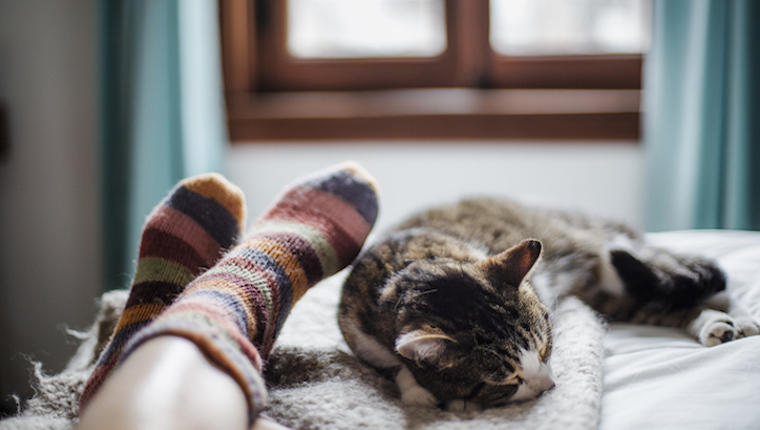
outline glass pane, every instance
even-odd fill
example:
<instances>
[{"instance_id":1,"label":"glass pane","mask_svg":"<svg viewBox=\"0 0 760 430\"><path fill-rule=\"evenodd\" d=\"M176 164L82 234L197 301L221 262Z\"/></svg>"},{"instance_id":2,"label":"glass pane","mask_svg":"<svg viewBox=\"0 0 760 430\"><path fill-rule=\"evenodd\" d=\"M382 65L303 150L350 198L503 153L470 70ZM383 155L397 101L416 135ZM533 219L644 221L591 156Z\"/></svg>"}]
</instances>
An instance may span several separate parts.
<instances>
[{"instance_id":1,"label":"glass pane","mask_svg":"<svg viewBox=\"0 0 760 430\"><path fill-rule=\"evenodd\" d=\"M566 55L589 54L640 53L647 51L650 39L651 13L650 0L490 0L491 15L490 28L490 38L492 47L498 52L505 55Z\"/></svg>"},{"instance_id":2,"label":"glass pane","mask_svg":"<svg viewBox=\"0 0 760 430\"><path fill-rule=\"evenodd\" d=\"M446 47L444 0L288 0L288 48L291 54L300 58L359 58L382 57L431 57L442 53Z\"/></svg>"}]
</instances>

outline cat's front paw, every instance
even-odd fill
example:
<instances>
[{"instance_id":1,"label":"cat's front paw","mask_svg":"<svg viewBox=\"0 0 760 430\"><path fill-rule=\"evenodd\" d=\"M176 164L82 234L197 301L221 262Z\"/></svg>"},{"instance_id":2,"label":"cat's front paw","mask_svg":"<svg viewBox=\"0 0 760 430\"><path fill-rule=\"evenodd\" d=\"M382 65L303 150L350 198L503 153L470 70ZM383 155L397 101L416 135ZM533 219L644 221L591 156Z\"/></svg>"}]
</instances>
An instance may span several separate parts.
<instances>
[{"instance_id":1,"label":"cat's front paw","mask_svg":"<svg viewBox=\"0 0 760 430\"><path fill-rule=\"evenodd\" d=\"M402 402L407 405L429 407L436 407L439 401L427 390L418 385L410 388L402 393Z\"/></svg>"},{"instance_id":2,"label":"cat's front paw","mask_svg":"<svg viewBox=\"0 0 760 430\"><path fill-rule=\"evenodd\" d=\"M446 405L446 409L451 412L476 412L482 409L480 405L471 401L467 401L463 399L457 399L452 401L451 401Z\"/></svg>"},{"instance_id":3,"label":"cat's front paw","mask_svg":"<svg viewBox=\"0 0 760 430\"><path fill-rule=\"evenodd\" d=\"M705 310L700 315L692 324L692 329L697 335L697 337L701 344L709 347L718 345L732 340L738 337L739 332L733 318L727 314L723 312L711 310Z\"/></svg>"},{"instance_id":4,"label":"cat's front paw","mask_svg":"<svg viewBox=\"0 0 760 430\"><path fill-rule=\"evenodd\" d=\"M731 321L723 320L715 321L704 327L700 336L700 342L704 345L709 347L718 345L732 340L736 337L737 333Z\"/></svg>"}]
</instances>

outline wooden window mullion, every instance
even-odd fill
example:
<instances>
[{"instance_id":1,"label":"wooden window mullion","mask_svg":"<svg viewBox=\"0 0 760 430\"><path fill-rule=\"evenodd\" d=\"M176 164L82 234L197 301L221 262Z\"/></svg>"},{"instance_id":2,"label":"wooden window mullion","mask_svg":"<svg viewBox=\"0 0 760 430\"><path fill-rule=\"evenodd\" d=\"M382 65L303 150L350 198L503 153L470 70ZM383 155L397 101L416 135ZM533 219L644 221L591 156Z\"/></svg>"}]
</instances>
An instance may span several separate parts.
<instances>
[{"instance_id":1,"label":"wooden window mullion","mask_svg":"<svg viewBox=\"0 0 760 430\"><path fill-rule=\"evenodd\" d=\"M254 15L251 2L245 1L239 1L219 0L219 6L220 32L222 48L222 59L225 90L226 94L248 94L254 92L256 79L255 72L256 65L255 60L256 54L255 37L250 24Z\"/></svg>"},{"instance_id":2,"label":"wooden window mullion","mask_svg":"<svg viewBox=\"0 0 760 430\"><path fill-rule=\"evenodd\" d=\"M477 88L488 85L487 74L490 48L489 43L489 0L447 0L447 24L449 43L455 59L454 86Z\"/></svg>"}]
</instances>

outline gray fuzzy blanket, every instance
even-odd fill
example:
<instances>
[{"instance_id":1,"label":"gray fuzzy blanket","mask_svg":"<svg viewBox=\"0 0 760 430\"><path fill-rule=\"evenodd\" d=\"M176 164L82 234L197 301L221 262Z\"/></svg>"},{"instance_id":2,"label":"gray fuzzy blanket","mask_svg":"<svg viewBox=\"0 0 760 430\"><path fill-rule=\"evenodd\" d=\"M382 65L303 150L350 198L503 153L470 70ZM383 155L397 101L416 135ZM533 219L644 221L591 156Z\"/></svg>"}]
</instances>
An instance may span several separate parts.
<instances>
[{"instance_id":1,"label":"gray fuzzy blanket","mask_svg":"<svg viewBox=\"0 0 760 430\"><path fill-rule=\"evenodd\" d=\"M270 387L270 405L268 414L283 424L296 429L369 429L404 428L420 430L431 429L594 429L598 427L602 391L603 327L594 312L573 297L561 303L554 316L555 341L551 363L555 375L556 387L535 400L480 412L454 413L432 409L401 405L396 385L356 359L343 340L337 324L336 314L341 284L345 276L344 272L321 283L308 292L295 306L283 329L266 369L266 377ZM36 394L17 416L0 422L0 429L72 429L76 423L78 397L97 356L105 345L126 299L125 291L115 291L103 295L101 312L92 328L83 335L83 343L65 370L60 375L46 376L38 366L36 370Z\"/></svg>"},{"instance_id":2,"label":"gray fuzzy blanket","mask_svg":"<svg viewBox=\"0 0 760 430\"><path fill-rule=\"evenodd\" d=\"M127 291L119 290L103 294L100 301L100 310L93 325L84 333L70 332L74 336L81 339L82 343L63 371L56 375L46 375L38 362L34 366L34 379L32 383L36 394L23 405L20 412L14 417L0 421L0 430L24 430L28 429L65 430L71 429L77 424L78 410L78 402L84 385L92 370L97 359L107 343L127 300Z\"/></svg>"}]
</instances>

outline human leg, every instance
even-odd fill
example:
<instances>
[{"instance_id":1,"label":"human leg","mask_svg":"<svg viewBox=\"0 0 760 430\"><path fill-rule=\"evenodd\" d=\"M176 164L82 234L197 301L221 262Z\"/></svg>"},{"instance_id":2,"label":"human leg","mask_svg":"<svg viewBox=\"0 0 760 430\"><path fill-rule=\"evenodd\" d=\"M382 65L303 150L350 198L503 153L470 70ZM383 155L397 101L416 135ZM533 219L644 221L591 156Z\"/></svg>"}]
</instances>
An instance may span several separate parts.
<instances>
[{"instance_id":1,"label":"human leg","mask_svg":"<svg viewBox=\"0 0 760 430\"><path fill-rule=\"evenodd\" d=\"M377 199L375 181L356 164L345 164L300 181L289 188L268 212L255 223L247 237L212 268L194 280L180 297L155 322L138 333L125 349L120 359L125 364L143 360L144 354L136 355L146 345L162 338L175 339L172 335L190 340L205 357L207 366L216 366L235 382L245 401L248 423L252 423L266 404L266 392L260 371L293 304L314 284L346 266L356 257L377 216ZM93 413L88 412L82 419L87 426ZM135 379L123 378L126 385L135 384ZM193 412L182 406L182 414ZM257 425L275 424L257 421ZM186 371L185 376L192 378L192 374Z\"/></svg>"},{"instance_id":2,"label":"human leg","mask_svg":"<svg viewBox=\"0 0 760 430\"><path fill-rule=\"evenodd\" d=\"M219 174L203 174L183 180L160 202L147 218L142 234L136 271L127 302L108 345L101 355L92 374L86 384L79 405L84 406L113 370L124 347L136 332L154 320L184 289L190 281L215 263L237 240L242 231L245 221L245 205L243 193Z\"/></svg>"}]
</instances>

